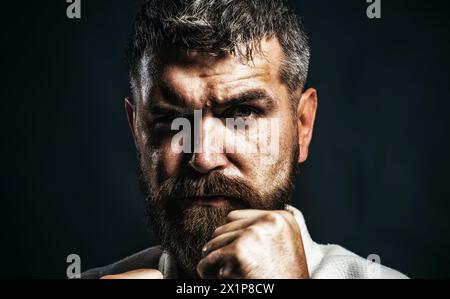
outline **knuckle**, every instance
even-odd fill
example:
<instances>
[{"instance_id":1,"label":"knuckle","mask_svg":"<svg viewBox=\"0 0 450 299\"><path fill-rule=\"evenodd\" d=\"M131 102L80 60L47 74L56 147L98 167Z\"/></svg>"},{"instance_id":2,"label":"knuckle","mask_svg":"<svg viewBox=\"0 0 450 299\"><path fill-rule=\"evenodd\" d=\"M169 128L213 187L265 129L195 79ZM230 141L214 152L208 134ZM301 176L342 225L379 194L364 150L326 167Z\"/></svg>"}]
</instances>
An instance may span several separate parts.
<instances>
[{"instance_id":1,"label":"knuckle","mask_svg":"<svg viewBox=\"0 0 450 299\"><path fill-rule=\"evenodd\" d=\"M220 271L220 278L235 278L237 273L240 271L238 271L239 267L234 263L229 261L225 263L224 264Z\"/></svg>"},{"instance_id":2,"label":"knuckle","mask_svg":"<svg viewBox=\"0 0 450 299\"><path fill-rule=\"evenodd\" d=\"M279 212L282 217L283 217L284 222L291 224L297 223L296 222L294 216L291 212L287 211L281 211Z\"/></svg>"},{"instance_id":3,"label":"knuckle","mask_svg":"<svg viewBox=\"0 0 450 299\"><path fill-rule=\"evenodd\" d=\"M286 218L290 218L292 215L292 213L288 211L284 210L279 210L281 211L276 212Z\"/></svg>"},{"instance_id":4,"label":"knuckle","mask_svg":"<svg viewBox=\"0 0 450 299\"><path fill-rule=\"evenodd\" d=\"M280 214L273 212L269 213L268 213L265 217L267 221L272 223L275 224L280 224L283 220L283 216L280 215Z\"/></svg>"},{"instance_id":5,"label":"knuckle","mask_svg":"<svg viewBox=\"0 0 450 299\"><path fill-rule=\"evenodd\" d=\"M227 264L222 267L220 273L220 278L227 278L231 277L232 272L232 268L229 264L228 262Z\"/></svg>"},{"instance_id":6,"label":"knuckle","mask_svg":"<svg viewBox=\"0 0 450 299\"><path fill-rule=\"evenodd\" d=\"M263 231L263 229L261 227L254 225L247 228L246 229L246 233L254 237L258 237L262 235Z\"/></svg>"}]
</instances>

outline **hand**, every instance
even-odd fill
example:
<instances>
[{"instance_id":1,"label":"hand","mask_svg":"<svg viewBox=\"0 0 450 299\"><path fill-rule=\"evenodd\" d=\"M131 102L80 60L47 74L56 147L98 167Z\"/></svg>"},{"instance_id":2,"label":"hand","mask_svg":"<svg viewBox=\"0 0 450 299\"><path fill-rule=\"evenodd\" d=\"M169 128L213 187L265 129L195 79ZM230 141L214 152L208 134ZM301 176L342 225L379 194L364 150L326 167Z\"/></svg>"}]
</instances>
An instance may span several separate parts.
<instances>
[{"instance_id":1,"label":"hand","mask_svg":"<svg viewBox=\"0 0 450 299\"><path fill-rule=\"evenodd\" d=\"M109 275L101 277L101 279L163 279L163 276L161 272L157 270L153 269L139 269L115 275Z\"/></svg>"},{"instance_id":2,"label":"hand","mask_svg":"<svg viewBox=\"0 0 450 299\"><path fill-rule=\"evenodd\" d=\"M229 213L226 224L217 228L214 233L212 239L203 247L203 258L199 263L197 267L198 274L203 278L245 278L249 279L286 278L309 278L308 269L299 226L292 213L285 211L237 210Z\"/></svg>"}]
</instances>

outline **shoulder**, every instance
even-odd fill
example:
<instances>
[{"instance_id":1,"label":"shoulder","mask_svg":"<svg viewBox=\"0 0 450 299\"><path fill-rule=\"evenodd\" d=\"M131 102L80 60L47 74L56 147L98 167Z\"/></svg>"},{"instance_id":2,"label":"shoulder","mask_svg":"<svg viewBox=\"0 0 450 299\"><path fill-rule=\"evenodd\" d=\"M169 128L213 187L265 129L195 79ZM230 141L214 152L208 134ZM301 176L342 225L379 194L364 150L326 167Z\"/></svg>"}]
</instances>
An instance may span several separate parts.
<instances>
[{"instance_id":1,"label":"shoulder","mask_svg":"<svg viewBox=\"0 0 450 299\"><path fill-rule=\"evenodd\" d=\"M404 279L409 277L393 269L387 267L380 264L379 261L375 262L363 258L353 253L338 245L322 245L316 244L317 248L315 249L323 252L323 257L312 274L312 278L322 278L361 279Z\"/></svg>"},{"instance_id":2,"label":"shoulder","mask_svg":"<svg viewBox=\"0 0 450 299\"><path fill-rule=\"evenodd\" d=\"M82 279L97 279L103 276L107 275L111 275L121 273L141 268L147 268L158 269L158 265L163 251L162 252L161 246L155 246L143 250L125 258L109 265L88 270L82 273L81 276Z\"/></svg>"}]
</instances>

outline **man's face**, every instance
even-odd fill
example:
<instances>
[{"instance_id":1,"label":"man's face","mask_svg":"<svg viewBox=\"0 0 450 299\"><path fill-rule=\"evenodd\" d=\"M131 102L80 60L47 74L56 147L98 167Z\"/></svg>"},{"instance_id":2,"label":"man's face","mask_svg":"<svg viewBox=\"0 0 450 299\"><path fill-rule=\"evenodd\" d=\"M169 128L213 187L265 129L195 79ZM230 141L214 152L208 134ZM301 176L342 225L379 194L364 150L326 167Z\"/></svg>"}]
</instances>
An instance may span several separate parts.
<instances>
[{"instance_id":1,"label":"man's face","mask_svg":"<svg viewBox=\"0 0 450 299\"><path fill-rule=\"evenodd\" d=\"M235 56L228 54L217 56L201 53L172 52L162 55L154 82L150 85L146 75L141 78L140 98L132 110L128 107L129 117L138 150L143 180L148 197L149 212L153 225L157 228L163 247L171 251L185 271L193 270L201 255L201 248L210 238L215 228L225 223L227 214L232 210L246 208L271 210L282 209L289 201L292 193L294 169L299 159L299 147L302 143L297 107L293 108L293 96L280 78L282 51L276 39L262 41L260 54L254 54L253 61L245 63ZM191 152L178 152L174 146L174 137L180 131L171 129L172 121L183 116L191 121L192 144L194 135L198 136L199 146ZM246 122L245 131L234 130L226 125L226 119L238 119ZM201 110L201 124L196 126L193 122L194 110Z\"/></svg>"}]
</instances>

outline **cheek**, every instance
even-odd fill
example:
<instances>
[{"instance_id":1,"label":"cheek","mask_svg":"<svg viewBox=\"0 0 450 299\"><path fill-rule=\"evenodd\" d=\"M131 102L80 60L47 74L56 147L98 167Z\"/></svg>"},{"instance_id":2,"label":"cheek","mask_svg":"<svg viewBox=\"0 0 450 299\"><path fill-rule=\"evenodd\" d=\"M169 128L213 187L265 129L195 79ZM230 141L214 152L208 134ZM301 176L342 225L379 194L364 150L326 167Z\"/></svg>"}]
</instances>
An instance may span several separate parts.
<instances>
[{"instance_id":1,"label":"cheek","mask_svg":"<svg viewBox=\"0 0 450 299\"><path fill-rule=\"evenodd\" d=\"M174 153L171 149L170 142L168 145L165 143L156 149L152 150L149 161L151 163L153 172L151 175L157 175L160 181L163 181L170 177L177 176L180 172L183 165L183 159L181 154Z\"/></svg>"},{"instance_id":2,"label":"cheek","mask_svg":"<svg viewBox=\"0 0 450 299\"><path fill-rule=\"evenodd\" d=\"M174 153L171 148L170 143L163 145L160 152L158 160L159 160L159 165L161 166L160 171L164 174L164 178L172 177L178 175L182 167L187 167L183 165L183 154Z\"/></svg>"},{"instance_id":3,"label":"cheek","mask_svg":"<svg viewBox=\"0 0 450 299\"><path fill-rule=\"evenodd\" d=\"M159 181L163 181L169 177L176 175L179 171L181 166L183 155L172 152L170 138L158 138L157 142L148 136L154 136L154 134L150 134L145 130L141 130L140 132L138 141L141 155L141 163L148 175L155 178Z\"/></svg>"},{"instance_id":4,"label":"cheek","mask_svg":"<svg viewBox=\"0 0 450 299\"><path fill-rule=\"evenodd\" d=\"M295 141L295 131L292 124L276 119L270 120L267 119L258 121L258 125L249 129L245 141L242 135L237 147L239 151L235 154L229 155L239 167L249 181L254 182L255 186L263 189L274 184L277 181L283 181L291 167L292 157ZM252 136L252 138L247 137Z\"/></svg>"}]
</instances>

